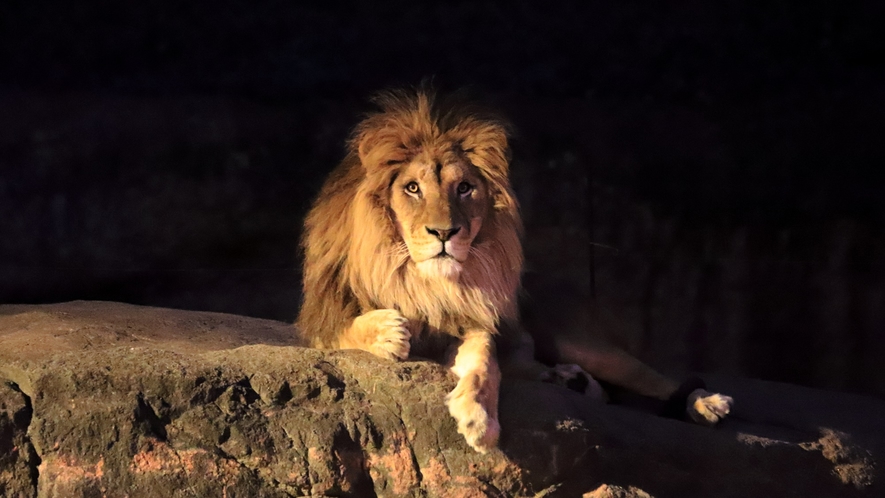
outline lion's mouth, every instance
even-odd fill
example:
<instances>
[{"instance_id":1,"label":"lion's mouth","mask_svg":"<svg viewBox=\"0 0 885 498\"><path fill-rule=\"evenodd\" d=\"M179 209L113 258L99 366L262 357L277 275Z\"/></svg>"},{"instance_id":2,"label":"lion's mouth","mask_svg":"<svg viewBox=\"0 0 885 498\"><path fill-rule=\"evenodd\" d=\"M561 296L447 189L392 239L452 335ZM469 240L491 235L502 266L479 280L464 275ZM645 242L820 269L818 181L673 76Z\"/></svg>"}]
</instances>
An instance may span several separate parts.
<instances>
[{"instance_id":1,"label":"lion's mouth","mask_svg":"<svg viewBox=\"0 0 885 498\"><path fill-rule=\"evenodd\" d=\"M462 269L461 263L451 255L446 253L441 253L436 256L416 264L417 268L423 275L431 277L441 277L456 280Z\"/></svg>"},{"instance_id":2,"label":"lion's mouth","mask_svg":"<svg viewBox=\"0 0 885 498\"><path fill-rule=\"evenodd\" d=\"M432 247L426 247L423 255L419 254L413 255L413 260L417 263L425 262L429 265L432 261L434 265L460 264L464 262L466 255L465 253L462 258L462 252L460 247L446 243Z\"/></svg>"}]
</instances>

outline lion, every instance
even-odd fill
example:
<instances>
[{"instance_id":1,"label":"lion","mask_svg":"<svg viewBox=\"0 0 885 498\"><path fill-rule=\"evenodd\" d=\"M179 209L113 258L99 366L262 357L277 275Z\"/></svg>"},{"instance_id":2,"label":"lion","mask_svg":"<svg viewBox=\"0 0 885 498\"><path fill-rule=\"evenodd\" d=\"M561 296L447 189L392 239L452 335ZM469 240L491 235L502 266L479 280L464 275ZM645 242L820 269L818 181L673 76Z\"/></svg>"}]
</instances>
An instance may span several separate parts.
<instances>
[{"instance_id":1,"label":"lion","mask_svg":"<svg viewBox=\"0 0 885 498\"><path fill-rule=\"evenodd\" d=\"M508 123L475 105L453 103L423 88L382 92L374 100L379 109L357 125L348 144L347 155L327 179L303 224L303 302L295 325L313 347L329 349L361 349L388 361L403 361L412 356L439 356L458 380L446 399L447 408L469 446L482 453L496 447L499 436L498 401L501 373L540 378L585 376L579 367L559 367L553 370L534 360L532 337L520 327L518 301L523 263L522 226L518 205L509 180L510 155ZM602 357L562 354L587 371L587 383L595 377L664 399L672 398L680 387L626 354L604 348ZM694 387L682 396L702 422L714 423L728 412L732 399Z\"/></svg>"}]
</instances>

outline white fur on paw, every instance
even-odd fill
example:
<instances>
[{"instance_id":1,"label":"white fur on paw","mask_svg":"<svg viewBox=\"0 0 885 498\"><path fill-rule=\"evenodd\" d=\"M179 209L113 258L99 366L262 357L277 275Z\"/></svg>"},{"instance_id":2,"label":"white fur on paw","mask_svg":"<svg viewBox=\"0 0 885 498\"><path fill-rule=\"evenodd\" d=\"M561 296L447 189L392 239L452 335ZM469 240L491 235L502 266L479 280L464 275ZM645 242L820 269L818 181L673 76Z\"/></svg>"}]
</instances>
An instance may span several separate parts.
<instances>
[{"instance_id":1,"label":"white fur on paw","mask_svg":"<svg viewBox=\"0 0 885 498\"><path fill-rule=\"evenodd\" d=\"M594 379L591 375L582 369L579 365L573 364L557 364L552 368L541 373L540 378L541 381L555 384L570 388L569 381L580 381L581 376L586 381L586 385L579 392L591 398L601 400L605 400L605 393L599 382Z\"/></svg>"},{"instance_id":2,"label":"white fur on paw","mask_svg":"<svg viewBox=\"0 0 885 498\"><path fill-rule=\"evenodd\" d=\"M713 425L729 414L734 403L731 397L716 393L711 393L703 389L696 389L688 396L687 405L687 410L688 414L693 421L699 424L706 425Z\"/></svg>"},{"instance_id":3,"label":"white fur on paw","mask_svg":"<svg viewBox=\"0 0 885 498\"><path fill-rule=\"evenodd\" d=\"M500 426L498 421L489 415L485 408L459 383L458 387L446 396L446 403L451 415L456 420L458 431L465 439L468 445L480 453L485 453L489 450L495 448L500 434Z\"/></svg>"},{"instance_id":4,"label":"white fur on paw","mask_svg":"<svg viewBox=\"0 0 885 498\"><path fill-rule=\"evenodd\" d=\"M410 351L410 342L411 335L406 325L407 319L401 315L399 311L391 309L380 309L371 311L360 316L360 320L368 320L377 331L376 339L370 347L370 352L380 357L391 360L404 360L408 358Z\"/></svg>"}]
</instances>

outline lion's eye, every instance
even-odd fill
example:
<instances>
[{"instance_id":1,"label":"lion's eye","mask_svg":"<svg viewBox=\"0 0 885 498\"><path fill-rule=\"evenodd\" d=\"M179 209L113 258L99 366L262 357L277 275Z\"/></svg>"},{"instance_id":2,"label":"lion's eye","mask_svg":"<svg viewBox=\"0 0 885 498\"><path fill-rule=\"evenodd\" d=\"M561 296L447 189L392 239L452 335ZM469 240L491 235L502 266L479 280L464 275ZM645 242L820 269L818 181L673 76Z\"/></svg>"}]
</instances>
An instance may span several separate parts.
<instances>
[{"instance_id":1,"label":"lion's eye","mask_svg":"<svg viewBox=\"0 0 885 498\"><path fill-rule=\"evenodd\" d=\"M457 193L461 195L465 195L469 193L473 190L473 186L466 182L461 182L457 187Z\"/></svg>"},{"instance_id":2,"label":"lion's eye","mask_svg":"<svg viewBox=\"0 0 885 498\"><path fill-rule=\"evenodd\" d=\"M410 194L417 194L420 192L420 188L417 182L412 181L412 182L407 183L405 187L405 191Z\"/></svg>"}]
</instances>

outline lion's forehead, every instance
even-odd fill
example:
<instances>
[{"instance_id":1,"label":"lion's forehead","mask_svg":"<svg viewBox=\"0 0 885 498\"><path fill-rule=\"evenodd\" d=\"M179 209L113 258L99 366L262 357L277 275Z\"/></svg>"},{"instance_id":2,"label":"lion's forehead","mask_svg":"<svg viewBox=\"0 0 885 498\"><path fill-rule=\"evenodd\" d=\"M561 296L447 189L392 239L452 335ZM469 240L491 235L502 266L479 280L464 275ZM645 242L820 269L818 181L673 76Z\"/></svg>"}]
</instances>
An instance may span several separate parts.
<instances>
[{"instance_id":1,"label":"lion's forehead","mask_svg":"<svg viewBox=\"0 0 885 498\"><path fill-rule=\"evenodd\" d=\"M442 185L446 185L467 179L471 179L475 181L479 179L479 174L474 167L460 157L446 158L439 158L431 157L429 158L417 158L410 163L403 171L407 176L414 176L424 182Z\"/></svg>"}]
</instances>

